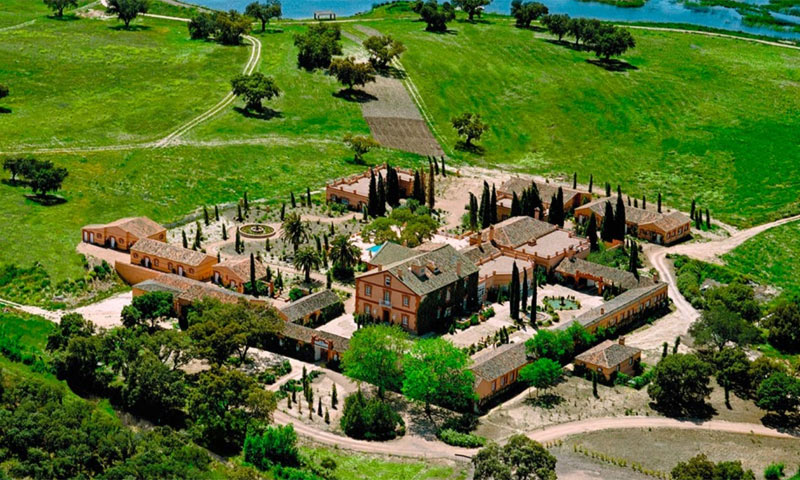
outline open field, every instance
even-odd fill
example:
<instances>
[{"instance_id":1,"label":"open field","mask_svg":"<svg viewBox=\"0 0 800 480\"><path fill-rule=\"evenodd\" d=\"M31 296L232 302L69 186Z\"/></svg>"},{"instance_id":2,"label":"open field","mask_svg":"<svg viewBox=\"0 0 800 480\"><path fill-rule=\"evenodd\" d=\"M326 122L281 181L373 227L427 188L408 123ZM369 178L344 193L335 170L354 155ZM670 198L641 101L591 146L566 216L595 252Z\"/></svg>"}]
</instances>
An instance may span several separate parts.
<instances>
[{"instance_id":1,"label":"open field","mask_svg":"<svg viewBox=\"0 0 800 480\"><path fill-rule=\"evenodd\" d=\"M60 193L67 199L67 203L46 207L25 198L28 189L0 183L0 208L5 215L0 238L1 262L28 266L35 261L41 262L54 278L58 280L80 273L80 263L74 249L79 240L81 225L106 222L124 216L145 215L164 223L178 220L200 206L236 201L247 191L250 199L288 196L290 189L300 194L306 187L321 188L327 179L363 170L363 166L351 164L352 155L341 143L310 138L303 144L279 137L274 139L266 138L266 145L233 145L209 147L182 146L164 149L98 152L78 155L39 155L40 159L50 159L70 172ZM376 150L366 157L372 163L388 161L398 165L409 165L416 161L416 156L388 150Z\"/></svg>"},{"instance_id":2,"label":"open field","mask_svg":"<svg viewBox=\"0 0 800 480\"><path fill-rule=\"evenodd\" d=\"M137 19L129 32L119 28L118 22L87 19L58 20L42 17L34 24L0 33L0 82L9 86L11 94L0 103L12 112L0 114L0 151L20 150L29 145L44 147L92 146L149 141L166 134L177 125L201 113L219 101L230 88L229 79L242 70L250 52L249 46L223 47L214 43L190 40L186 26L182 23L151 18Z\"/></svg>"},{"instance_id":3,"label":"open field","mask_svg":"<svg viewBox=\"0 0 800 480\"><path fill-rule=\"evenodd\" d=\"M42 1L28 0L4 0L0 12L0 29L21 24L35 19L36 20L46 21L46 16L53 13ZM60 21L69 22L70 18L69 11L73 8L70 8L65 11L65 19ZM78 0L79 7L89 3L89 0Z\"/></svg>"},{"instance_id":4,"label":"open field","mask_svg":"<svg viewBox=\"0 0 800 480\"><path fill-rule=\"evenodd\" d=\"M612 430L588 433L570 437L554 453L565 450L572 454L573 445L581 445L587 449L621 459L642 464L645 468L669 472L679 461L685 461L697 454L704 453L713 461L741 460L744 467L753 470L758 478L763 478L763 469L772 462L782 462L786 464L787 472L791 475L797 471L800 454L800 440L718 432L691 430L660 429L640 429ZM621 477L627 474L630 470L619 470Z\"/></svg>"},{"instance_id":5,"label":"open field","mask_svg":"<svg viewBox=\"0 0 800 480\"><path fill-rule=\"evenodd\" d=\"M664 194L665 202L686 209L694 195L713 215L733 224L750 226L800 209L798 190L790 186L800 183L793 134L798 128L798 117L793 114L800 106L800 52L728 39L662 32L634 31L638 47L623 57L633 68L618 73L588 62L594 54L554 43L547 33L514 28L508 17L489 15L480 23L452 22L449 34L428 34L420 22L392 19L368 24L400 39L409 47L402 60L446 144L445 149L456 158L476 164L499 165L543 175L578 173L584 183L592 172L596 186L608 181L637 196ZM486 150L484 155L468 154L454 149L457 140L449 119L465 110L480 113L491 128L480 143ZM407 17L414 14L396 6L392 11ZM344 28L356 31L356 24L345 24Z\"/></svg>"},{"instance_id":6,"label":"open field","mask_svg":"<svg viewBox=\"0 0 800 480\"><path fill-rule=\"evenodd\" d=\"M800 221L773 228L752 238L722 257L729 267L749 276L762 283L779 287L789 294L800 294L800 286L797 282L797 274L800 270Z\"/></svg>"}]
</instances>

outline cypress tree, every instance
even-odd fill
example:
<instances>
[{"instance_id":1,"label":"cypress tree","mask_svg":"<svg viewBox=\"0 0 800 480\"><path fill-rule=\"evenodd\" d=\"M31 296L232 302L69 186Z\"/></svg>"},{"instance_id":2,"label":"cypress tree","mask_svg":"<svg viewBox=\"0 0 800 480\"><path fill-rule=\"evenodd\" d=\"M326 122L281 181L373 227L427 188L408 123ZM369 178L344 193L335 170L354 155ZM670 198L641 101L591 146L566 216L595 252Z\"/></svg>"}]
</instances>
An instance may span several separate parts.
<instances>
[{"instance_id":1,"label":"cypress tree","mask_svg":"<svg viewBox=\"0 0 800 480\"><path fill-rule=\"evenodd\" d=\"M618 196L617 201L617 205L614 216L615 230L615 234L614 238L618 240L624 240L625 236L626 226L626 221L625 206L621 196Z\"/></svg>"},{"instance_id":2,"label":"cypress tree","mask_svg":"<svg viewBox=\"0 0 800 480\"><path fill-rule=\"evenodd\" d=\"M222 226L222 237L223 241L227 240L228 238L227 229L224 223Z\"/></svg>"},{"instance_id":3,"label":"cypress tree","mask_svg":"<svg viewBox=\"0 0 800 480\"><path fill-rule=\"evenodd\" d=\"M329 269L326 273L326 289L330 290L332 286L332 271L330 270Z\"/></svg>"},{"instance_id":4,"label":"cypress tree","mask_svg":"<svg viewBox=\"0 0 800 480\"><path fill-rule=\"evenodd\" d=\"M497 216L497 198L495 185L493 183L492 187L491 198L489 210L490 219L491 219L490 223L495 225L498 221Z\"/></svg>"},{"instance_id":5,"label":"cypress tree","mask_svg":"<svg viewBox=\"0 0 800 480\"><path fill-rule=\"evenodd\" d=\"M221 256L219 250L217 253L217 261L218 263L221 262Z\"/></svg>"},{"instance_id":6,"label":"cypress tree","mask_svg":"<svg viewBox=\"0 0 800 480\"><path fill-rule=\"evenodd\" d=\"M208 226L210 223L209 215L208 210L206 206L203 206L204 220L205 225Z\"/></svg>"},{"instance_id":7,"label":"cypress tree","mask_svg":"<svg viewBox=\"0 0 800 480\"><path fill-rule=\"evenodd\" d=\"M630 196L627 197L628 205L628 206L632 206L631 201L631 200Z\"/></svg>"},{"instance_id":8,"label":"cypress tree","mask_svg":"<svg viewBox=\"0 0 800 480\"><path fill-rule=\"evenodd\" d=\"M364 205L362 209L362 220L363 222L367 222L369 218L368 207L367 205Z\"/></svg>"},{"instance_id":9,"label":"cypress tree","mask_svg":"<svg viewBox=\"0 0 800 480\"><path fill-rule=\"evenodd\" d=\"M367 211L368 215L372 217L378 216L378 201L376 179L373 170L370 170L370 178L368 190Z\"/></svg>"},{"instance_id":10,"label":"cypress tree","mask_svg":"<svg viewBox=\"0 0 800 480\"><path fill-rule=\"evenodd\" d=\"M668 353L668 342L663 342L662 349L662 359L667 357Z\"/></svg>"},{"instance_id":11,"label":"cypress tree","mask_svg":"<svg viewBox=\"0 0 800 480\"><path fill-rule=\"evenodd\" d=\"M399 182L397 172L394 168L387 164L386 183L386 202L393 208L399 205L400 196L399 189Z\"/></svg>"},{"instance_id":12,"label":"cypress tree","mask_svg":"<svg viewBox=\"0 0 800 480\"><path fill-rule=\"evenodd\" d=\"M275 288L281 290L283 289L283 280L282 273L279 269L278 272L275 283Z\"/></svg>"},{"instance_id":13,"label":"cypress tree","mask_svg":"<svg viewBox=\"0 0 800 480\"><path fill-rule=\"evenodd\" d=\"M469 209L469 226L472 231L476 230L478 226L478 210L477 199L474 194L470 192Z\"/></svg>"},{"instance_id":14,"label":"cypress tree","mask_svg":"<svg viewBox=\"0 0 800 480\"><path fill-rule=\"evenodd\" d=\"M266 238L265 241L265 250L266 252L270 252L271 250L271 243L269 238Z\"/></svg>"},{"instance_id":15,"label":"cypress tree","mask_svg":"<svg viewBox=\"0 0 800 480\"><path fill-rule=\"evenodd\" d=\"M588 225L587 230L587 236L590 242L590 251L598 251L598 246L597 225L596 216L592 213L590 216Z\"/></svg>"},{"instance_id":16,"label":"cypress tree","mask_svg":"<svg viewBox=\"0 0 800 480\"><path fill-rule=\"evenodd\" d=\"M604 195L607 197L611 196L611 186L609 182L606 182L605 186L605 190L606 194Z\"/></svg>"},{"instance_id":17,"label":"cypress tree","mask_svg":"<svg viewBox=\"0 0 800 480\"><path fill-rule=\"evenodd\" d=\"M521 306L521 311L526 313L528 306L527 308L528 296L528 282L527 269L523 268L523 281L522 285Z\"/></svg>"},{"instance_id":18,"label":"cypress tree","mask_svg":"<svg viewBox=\"0 0 800 480\"><path fill-rule=\"evenodd\" d=\"M331 236L335 235L335 228L333 223L330 223L330 234Z\"/></svg>"},{"instance_id":19,"label":"cypress tree","mask_svg":"<svg viewBox=\"0 0 800 480\"><path fill-rule=\"evenodd\" d=\"M255 262L253 253L251 251L250 258L250 286L254 297L258 299L258 288L256 283Z\"/></svg>"},{"instance_id":20,"label":"cypress tree","mask_svg":"<svg viewBox=\"0 0 800 480\"><path fill-rule=\"evenodd\" d=\"M329 251L329 238L326 232L323 236L324 251Z\"/></svg>"},{"instance_id":21,"label":"cypress tree","mask_svg":"<svg viewBox=\"0 0 800 480\"><path fill-rule=\"evenodd\" d=\"M240 234L239 230L237 228L236 232L235 241L235 251L238 253L242 253Z\"/></svg>"},{"instance_id":22,"label":"cypress tree","mask_svg":"<svg viewBox=\"0 0 800 480\"><path fill-rule=\"evenodd\" d=\"M563 227L565 218L563 200L563 189L559 186L557 193L552 196L550 206L548 213L548 223L549 223Z\"/></svg>"},{"instance_id":23,"label":"cypress tree","mask_svg":"<svg viewBox=\"0 0 800 480\"><path fill-rule=\"evenodd\" d=\"M573 177L573 183L572 188L575 189L577 188L577 172L574 172Z\"/></svg>"},{"instance_id":24,"label":"cypress tree","mask_svg":"<svg viewBox=\"0 0 800 480\"><path fill-rule=\"evenodd\" d=\"M379 215L382 216L386 214L386 188L384 179L381 173L379 173L378 178L377 191L378 203L377 207Z\"/></svg>"},{"instance_id":25,"label":"cypress tree","mask_svg":"<svg viewBox=\"0 0 800 480\"><path fill-rule=\"evenodd\" d=\"M681 341L680 336L676 336L673 347L672 352L673 354L677 354L678 352L678 348L680 344Z\"/></svg>"},{"instance_id":26,"label":"cypress tree","mask_svg":"<svg viewBox=\"0 0 800 480\"><path fill-rule=\"evenodd\" d=\"M591 193L592 193L593 187L593 176L594 175L590 174L590 179L588 188L588 192Z\"/></svg>"},{"instance_id":27,"label":"cypress tree","mask_svg":"<svg viewBox=\"0 0 800 480\"><path fill-rule=\"evenodd\" d=\"M637 208L638 208L638 199L634 198L634 207Z\"/></svg>"},{"instance_id":28,"label":"cypress tree","mask_svg":"<svg viewBox=\"0 0 800 480\"><path fill-rule=\"evenodd\" d=\"M440 157L441 161L441 168L442 176L445 177L447 176L445 164L445 157Z\"/></svg>"},{"instance_id":29,"label":"cypress tree","mask_svg":"<svg viewBox=\"0 0 800 480\"><path fill-rule=\"evenodd\" d=\"M593 395L595 398L599 398L598 390L597 385L597 379L598 375L596 371L592 370L592 383Z\"/></svg>"},{"instance_id":30,"label":"cypress tree","mask_svg":"<svg viewBox=\"0 0 800 480\"><path fill-rule=\"evenodd\" d=\"M188 248L188 242L185 230L182 230L182 242L183 248Z\"/></svg>"},{"instance_id":31,"label":"cypress tree","mask_svg":"<svg viewBox=\"0 0 800 480\"><path fill-rule=\"evenodd\" d=\"M414 176L412 192L412 198L413 198L419 201L420 197L422 197L424 203L424 194L422 191L422 186L420 176L418 171L414 171Z\"/></svg>"},{"instance_id":32,"label":"cypress tree","mask_svg":"<svg viewBox=\"0 0 800 480\"><path fill-rule=\"evenodd\" d=\"M698 211L695 216L695 226L697 230L701 230L702 228L702 214Z\"/></svg>"},{"instance_id":33,"label":"cypress tree","mask_svg":"<svg viewBox=\"0 0 800 480\"><path fill-rule=\"evenodd\" d=\"M337 409L338 401L338 399L336 386L335 382L332 386L331 395L331 408L336 409Z\"/></svg>"},{"instance_id":34,"label":"cypress tree","mask_svg":"<svg viewBox=\"0 0 800 480\"><path fill-rule=\"evenodd\" d=\"M248 200L247 191L245 191L243 195L243 200L245 211L249 211L249 204Z\"/></svg>"},{"instance_id":35,"label":"cypress tree","mask_svg":"<svg viewBox=\"0 0 800 480\"><path fill-rule=\"evenodd\" d=\"M510 313L512 319L519 320L520 296L519 272L515 261L512 266L512 276L509 289Z\"/></svg>"},{"instance_id":36,"label":"cypress tree","mask_svg":"<svg viewBox=\"0 0 800 480\"><path fill-rule=\"evenodd\" d=\"M241 204L237 204L237 220L240 222L242 222L244 218L242 214Z\"/></svg>"},{"instance_id":37,"label":"cypress tree","mask_svg":"<svg viewBox=\"0 0 800 480\"><path fill-rule=\"evenodd\" d=\"M481 228L487 228L491 223L491 216L489 212L490 206L490 193L488 184L485 180L482 194L479 213L481 224Z\"/></svg>"},{"instance_id":38,"label":"cypress tree","mask_svg":"<svg viewBox=\"0 0 800 480\"><path fill-rule=\"evenodd\" d=\"M696 211L696 201L694 198L691 203L691 205L690 218L694 219ZM660 208L659 211L660 213Z\"/></svg>"},{"instance_id":39,"label":"cypress tree","mask_svg":"<svg viewBox=\"0 0 800 480\"><path fill-rule=\"evenodd\" d=\"M310 208L312 203L311 196L310 188L308 186L307 188L307 193L306 191L307 197L307 204Z\"/></svg>"},{"instance_id":40,"label":"cypress tree","mask_svg":"<svg viewBox=\"0 0 800 480\"><path fill-rule=\"evenodd\" d=\"M533 324L535 325L536 317L536 313L538 290L538 280L536 272L536 268L535 264L532 271L532 280L531 284L532 288L531 293L531 316Z\"/></svg>"},{"instance_id":41,"label":"cypress tree","mask_svg":"<svg viewBox=\"0 0 800 480\"><path fill-rule=\"evenodd\" d=\"M643 194L642 203L642 209L645 209L646 211L646 195Z\"/></svg>"},{"instance_id":42,"label":"cypress tree","mask_svg":"<svg viewBox=\"0 0 800 480\"><path fill-rule=\"evenodd\" d=\"M710 213L708 208L705 209L706 219L706 227L709 231L711 229L710 218Z\"/></svg>"},{"instance_id":43,"label":"cypress tree","mask_svg":"<svg viewBox=\"0 0 800 480\"><path fill-rule=\"evenodd\" d=\"M321 417L323 416L323 412L322 407L321 398L318 399L318 405L317 414L320 418Z\"/></svg>"},{"instance_id":44,"label":"cypress tree","mask_svg":"<svg viewBox=\"0 0 800 480\"><path fill-rule=\"evenodd\" d=\"M434 170L431 165L429 173L429 179L427 197L427 203L430 210L433 210L435 207L435 179Z\"/></svg>"},{"instance_id":45,"label":"cypress tree","mask_svg":"<svg viewBox=\"0 0 800 480\"><path fill-rule=\"evenodd\" d=\"M296 201L295 196L293 192L290 192L290 199L291 205L293 209L296 208Z\"/></svg>"},{"instance_id":46,"label":"cypress tree","mask_svg":"<svg viewBox=\"0 0 800 480\"><path fill-rule=\"evenodd\" d=\"M196 221L196 233L193 248L196 249L200 248L201 246L202 233L201 228L199 220L197 223Z\"/></svg>"},{"instance_id":47,"label":"cypress tree","mask_svg":"<svg viewBox=\"0 0 800 480\"><path fill-rule=\"evenodd\" d=\"M420 196L418 200L421 206L425 204L425 193L427 186L425 171L422 168L419 170L420 174Z\"/></svg>"},{"instance_id":48,"label":"cypress tree","mask_svg":"<svg viewBox=\"0 0 800 480\"><path fill-rule=\"evenodd\" d=\"M214 206L215 214L215 220L218 221L219 221L219 209L217 205Z\"/></svg>"},{"instance_id":49,"label":"cypress tree","mask_svg":"<svg viewBox=\"0 0 800 480\"><path fill-rule=\"evenodd\" d=\"M285 217L286 205L286 204L284 201L281 206L280 216L280 220L283 221Z\"/></svg>"},{"instance_id":50,"label":"cypress tree","mask_svg":"<svg viewBox=\"0 0 800 480\"><path fill-rule=\"evenodd\" d=\"M559 187L557 192L558 214L558 223L559 227L563 227L565 220L565 214L564 201L563 188Z\"/></svg>"},{"instance_id":51,"label":"cypress tree","mask_svg":"<svg viewBox=\"0 0 800 480\"><path fill-rule=\"evenodd\" d=\"M321 240L319 236L320 235L314 235L315 243L316 248L318 252L321 252L322 251L322 247Z\"/></svg>"},{"instance_id":52,"label":"cypress tree","mask_svg":"<svg viewBox=\"0 0 800 480\"><path fill-rule=\"evenodd\" d=\"M440 173L439 168L439 166L437 158L434 155L433 160L433 161L435 172L436 176L437 175Z\"/></svg>"},{"instance_id":53,"label":"cypress tree","mask_svg":"<svg viewBox=\"0 0 800 480\"><path fill-rule=\"evenodd\" d=\"M521 215L521 211L520 202L516 192L513 192L510 215L510 217L514 217L519 216Z\"/></svg>"},{"instance_id":54,"label":"cypress tree","mask_svg":"<svg viewBox=\"0 0 800 480\"><path fill-rule=\"evenodd\" d=\"M605 205L605 211L603 220L601 233L601 237L604 242L610 242L614 239L615 233L615 225L614 212L612 206L608 200Z\"/></svg>"},{"instance_id":55,"label":"cypress tree","mask_svg":"<svg viewBox=\"0 0 800 480\"><path fill-rule=\"evenodd\" d=\"M637 279L639 279L638 265L638 246L635 241L632 241L630 246L629 265L629 271L634 274Z\"/></svg>"}]
</instances>

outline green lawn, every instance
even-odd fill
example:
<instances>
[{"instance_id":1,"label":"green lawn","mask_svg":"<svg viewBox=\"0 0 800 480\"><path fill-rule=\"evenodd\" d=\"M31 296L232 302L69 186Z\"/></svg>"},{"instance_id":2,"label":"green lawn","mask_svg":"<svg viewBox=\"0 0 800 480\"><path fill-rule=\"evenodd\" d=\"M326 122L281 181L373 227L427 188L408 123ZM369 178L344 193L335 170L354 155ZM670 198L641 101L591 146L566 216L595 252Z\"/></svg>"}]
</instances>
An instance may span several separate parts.
<instances>
[{"instance_id":1,"label":"green lawn","mask_svg":"<svg viewBox=\"0 0 800 480\"><path fill-rule=\"evenodd\" d=\"M398 460L389 460L384 458L350 452L343 452L333 449L313 448L315 449L305 449L306 453L320 459L327 457L334 459L337 464L335 474L339 480L396 480L403 479L426 480L462 480L466 478L466 472L460 468L441 464Z\"/></svg>"},{"instance_id":2,"label":"green lawn","mask_svg":"<svg viewBox=\"0 0 800 480\"><path fill-rule=\"evenodd\" d=\"M99 152L77 155L38 155L42 159L50 159L69 170L62 194L68 202L53 206L43 206L24 197L28 189L0 183L0 211L4 212L0 249L2 263L13 262L27 266L36 261L42 262L56 281L82 273L81 264L73 249L80 240L80 226L89 223L103 223L123 216L145 215L164 223L178 220L200 206L237 201L245 190L251 199L287 196L290 190L298 192L322 187L328 179L365 169L351 163L352 155L341 142L310 136L304 141L290 141L278 138L263 146L232 145L202 148L185 146L163 149ZM388 150L377 150L367 154L367 161L376 163L388 161L398 165L407 165L418 160L416 156Z\"/></svg>"},{"instance_id":3,"label":"green lawn","mask_svg":"<svg viewBox=\"0 0 800 480\"><path fill-rule=\"evenodd\" d=\"M249 55L249 46L225 47L210 42L190 41L186 25L180 22L146 18L136 20L131 31L122 30L116 21L103 21L82 18L62 21L43 17L31 25L0 33L0 82L9 86L11 94L0 103L4 107L11 109L11 113L0 114L0 151L11 151L30 145L45 147L118 144L148 141L167 134L174 128L208 109L219 101L229 89L229 78L241 71Z\"/></svg>"},{"instance_id":4,"label":"green lawn","mask_svg":"<svg viewBox=\"0 0 800 480\"><path fill-rule=\"evenodd\" d=\"M0 10L0 29L17 25L34 20L41 21L45 21L47 16L53 13L42 1L32 0L3 0ZM69 13L72 7L64 11L64 22L69 21L71 16ZM80 7L88 3L91 0L78 0L78 6Z\"/></svg>"},{"instance_id":5,"label":"green lawn","mask_svg":"<svg viewBox=\"0 0 800 480\"><path fill-rule=\"evenodd\" d=\"M363 23L400 39L409 47L402 60L446 144L445 149L459 160L482 165L499 165L533 173L551 175L578 173L584 183L592 172L595 185L622 183L624 191L653 199L660 190L666 203L687 209L692 197L711 209L711 215L741 226L757 224L800 209L800 190L791 187L800 181L797 133L800 129L800 94L800 52L728 39L660 32L634 31L638 47L623 57L636 69L616 73L587 62L593 54L553 43L548 34L515 28L508 17L488 15L482 23L452 22L450 34L427 33L422 23L403 19ZM483 156L454 150L457 139L449 119L465 110L480 113L491 128L480 143L487 150ZM395 5L395 15L409 15ZM344 27L355 33L355 23Z\"/></svg>"},{"instance_id":6,"label":"green lawn","mask_svg":"<svg viewBox=\"0 0 800 480\"><path fill-rule=\"evenodd\" d=\"M795 222L770 229L754 237L722 257L728 266L749 276L761 283L779 287L789 294L800 294L800 285L797 278L800 267L800 222Z\"/></svg>"},{"instance_id":7,"label":"green lawn","mask_svg":"<svg viewBox=\"0 0 800 480\"><path fill-rule=\"evenodd\" d=\"M280 27L269 27L266 33L260 33L260 26L255 35L262 43L262 58L259 68L264 74L273 76L282 93L278 98L264 103L274 111L268 119L246 115L240 110L244 102L237 102L237 108L228 110L190 132L187 138L198 140L255 137L269 134L287 136L319 135L338 140L346 133L369 134L369 129L362 116L359 104L334 96L342 88L335 79L321 71L309 72L296 67L297 51L293 44L293 34L306 30L305 26L288 24Z\"/></svg>"}]
</instances>

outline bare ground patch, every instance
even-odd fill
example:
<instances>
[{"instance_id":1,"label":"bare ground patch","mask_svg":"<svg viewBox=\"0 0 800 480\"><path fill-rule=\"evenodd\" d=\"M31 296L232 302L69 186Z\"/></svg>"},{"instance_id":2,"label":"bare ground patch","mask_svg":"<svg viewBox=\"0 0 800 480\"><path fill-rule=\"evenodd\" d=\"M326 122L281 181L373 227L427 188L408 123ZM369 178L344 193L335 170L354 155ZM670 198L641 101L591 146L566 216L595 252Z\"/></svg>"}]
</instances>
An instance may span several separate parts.
<instances>
[{"instance_id":1,"label":"bare ground patch","mask_svg":"<svg viewBox=\"0 0 800 480\"><path fill-rule=\"evenodd\" d=\"M443 156L444 152L436 140L429 131L426 123L422 120L385 117L365 117L374 138L383 146L425 155Z\"/></svg>"}]
</instances>

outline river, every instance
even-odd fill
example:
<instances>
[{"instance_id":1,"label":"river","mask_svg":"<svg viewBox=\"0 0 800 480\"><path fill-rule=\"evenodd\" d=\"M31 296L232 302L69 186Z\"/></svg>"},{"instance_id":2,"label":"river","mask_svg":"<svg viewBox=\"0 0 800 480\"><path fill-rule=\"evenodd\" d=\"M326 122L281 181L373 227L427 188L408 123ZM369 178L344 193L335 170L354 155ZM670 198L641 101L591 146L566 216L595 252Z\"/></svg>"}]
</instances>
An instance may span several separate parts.
<instances>
[{"instance_id":1,"label":"river","mask_svg":"<svg viewBox=\"0 0 800 480\"><path fill-rule=\"evenodd\" d=\"M588 17L611 21L634 22L682 23L780 38L800 40L800 32L781 31L765 27L757 27L744 25L740 14L734 9L723 7L714 7L690 8L674 0L648 0L642 8L622 8L602 3L573 0L539 0L548 6L552 13L565 13L575 17ZM327 10L333 11L339 16L347 16L369 10L374 2L370 0L282 0L283 15L287 18L311 18L314 11ZM220 10L235 9L242 11L246 5L254 0L189 0L190 2ZM511 0L494 0L487 9L488 11L509 14ZM751 0L755 3L762 0Z\"/></svg>"}]
</instances>

